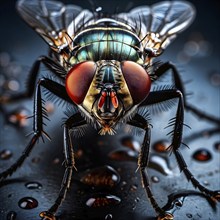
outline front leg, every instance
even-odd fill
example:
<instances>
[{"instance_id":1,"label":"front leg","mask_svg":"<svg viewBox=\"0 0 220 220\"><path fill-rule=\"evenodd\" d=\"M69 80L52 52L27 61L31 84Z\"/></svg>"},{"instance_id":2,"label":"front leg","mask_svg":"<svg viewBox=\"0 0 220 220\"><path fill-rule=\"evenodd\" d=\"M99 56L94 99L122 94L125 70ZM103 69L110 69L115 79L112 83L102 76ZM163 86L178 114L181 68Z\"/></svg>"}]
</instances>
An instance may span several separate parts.
<instances>
[{"instance_id":1,"label":"front leg","mask_svg":"<svg viewBox=\"0 0 220 220\"><path fill-rule=\"evenodd\" d=\"M33 119L34 117L33 124L33 135L30 142L29 143L26 147L22 154L17 161L13 164L6 170L1 173L0 174L0 181L1 181L14 173L17 169L19 167L23 164L24 161L28 156L34 147L37 141L42 134L49 138L49 137L45 131L43 129L43 118L47 118L46 112L43 110L42 105L42 101L40 87L38 85L35 93L34 104L34 112Z\"/></svg>"},{"instance_id":2,"label":"front leg","mask_svg":"<svg viewBox=\"0 0 220 220\"><path fill-rule=\"evenodd\" d=\"M40 213L40 217L45 220L55 220L55 214L62 203L66 196L67 190L69 189L72 177L72 174L74 167L76 170L75 165L74 154L73 147L70 134L71 133L70 129L76 129L80 126L86 124L86 122L79 113L76 113L67 120L64 125L64 147L65 163L65 167L66 167L65 171L61 185L59 194L53 205L47 210L49 211L44 211Z\"/></svg>"},{"instance_id":3,"label":"front leg","mask_svg":"<svg viewBox=\"0 0 220 220\"><path fill-rule=\"evenodd\" d=\"M144 129L145 133L144 140L139 154L138 163L138 167L140 171L142 182L143 187L145 190L152 206L156 212L157 213L159 214L158 220L172 220L174 216L170 213L166 212L160 207L155 199L151 189L150 187L150 183L147 171L148 161L149 163L150 141L151 136L150 133L150 126L147 121L143 117L138 114L136 114L131 121L128 122L130 125Z\"/></svg>"},{"instance_id":4,"label":"front leg","mask_svg":"<svg viewBox=\"0 0 220 220\"><path fill-rule=\"evenodd\" d=\"M14 173L17 169L17 168L21 166L30 153L34 147L38 139L41 137L43 138L43 135L50 139L49 136L43 129L44 122L43 119L47 119L47 115L42 103L41 90L41 86L45 87L48 90L52 93L65 100L72 103L73 102L69 99L64 86L61 85L51 80L47 79L40 79L38 83L35 93L34 101L33 122L33 130L32 135L33 135L30 141L26 147L22 154L15 163L11 165L8 169L0 173L0 181L1 181Z\"/></svg>"},{"instance_id":5,"label":"front leg","mask_svg":"<svg viewBox=\"0 0 220 220\"><path fill-rule=\"evenodd\" d=\"M185 109L190 111L199 117L203 119L205 119L219 126L220 126L220 120L217 118L201 111L188 103L186 99L185 91L184 86L179 73L176 67L172 63L168 62L164 63L163 63L157 68L156 68L154 73L152 76L152 80L154 81L161 77L162 76L167 73L168 70L171 70L173 75L173 78L176 89L177 89L182 92L184 103L184 107ZM143 105L147 104L148 100L149 99L146 99L146 104L145 101L141 104Z\"/></svg>"},{"instance_id":6,"label":"front leg","mask_svg":"<svg viewBox=\"0 0 220 220\"><path fill-rule=\"evenodd\" d=\"M175 98L179 99L176 115L172 120L170 125L174 125L173 131L171 132L172 136L172 141L169 150L173 150L172 151L176 157L180 170L181 171L183 171L188 180L192 183L194 187L199 189L202 193L204 193L214 199L219 200L220 196L220 192L218 191L214 191L210 190L201 184L200 183L189 170L181 154L179 149L182 143L182 136L184 121L184 103L183 96L181 92L182 91L174 90L161 90L163 91L159 91L151 92L148 97L145 103L146 105L150 105L155 104Z\"/></svg>"}]
</instances>

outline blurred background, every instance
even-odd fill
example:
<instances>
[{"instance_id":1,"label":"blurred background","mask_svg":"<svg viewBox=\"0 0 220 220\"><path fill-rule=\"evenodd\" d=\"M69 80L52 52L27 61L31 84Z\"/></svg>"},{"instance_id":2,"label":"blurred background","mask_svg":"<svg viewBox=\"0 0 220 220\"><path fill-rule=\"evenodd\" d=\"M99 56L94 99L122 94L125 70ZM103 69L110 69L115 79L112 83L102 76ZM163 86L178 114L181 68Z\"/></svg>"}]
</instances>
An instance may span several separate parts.
<instances>
[{"instance_id":1,"label":"blurred background","mask_svg":"<svg viewBox=\"0 0 220 220\"><path fill-rule=\"evenodd\" d=\"M57 214L57 220L80 219L103 219L107 220L140 219L156 219L154 211L149 202L141 185L139 172L135 173L137 166L138 151L142 143L143 135L135 136L125 132L130 129L125 125L115 136L100 136L92 129L82 138L74 139L74 143L78 172L74 172L73 183L65 201ZM180 71L188 97L188 102L202 111L219 118L220 114L220 45L219 41L220 29L220 5L219 1L194 0L190 1L195 7L197 14L194 22L188 29L181 33L158 59L162 61L172 61ZM9 179L3 182L0 191L0 220L11 219L21 220L38 219L39 213L48 209L53 203L58 193L64 170L63 161L63 130L61 126L65 117L63 113L64 107L55 105L52 101L46 101L46 107L50 118L46 130L52 138L52 141L39 142L22 167ZM170 138L166 136L170 129L164 129L175 111L175 107L169 111L151 115L152 133L152 146L149 173L151 180L151 185L156 198L161 206L167 205L167 210L175 214L175 220L190 219L214 220L220 217L220 205L214 206L213 202L196 191L186 179L184 175L180 174L174 157L166 153L163 149L169 145ZM46 55L48 51L46 43L20 18L15 9L15 1L0 0L0 25L1 29L0 42L0 94L9 93L17 93L24 90L24 86L30 69L35 60L41 55ZM200 119L190 112L185 113L185 123L192 128L184 130L184 141L190 148L182 147L182 152L190 169L197 179L206 186L214 190L220 189L220 142L219 127L212 123ZM32 114L33 106L33 100L25 100L21 102L0 107L0 172L9 167L19 156L30 138L25 136L32 131L32 120L25 117ZM150 5L159 1L148 0L128 1L106 1L96 0L97 5L102 7L103 11L111 13L118 11L128 11L132 8L141 5ZM92 9L89 1L72 0L63 2L78 5L84 8ZM160 84L170 84L170 74ZM42 66L42 73L46 73L45 68Z\"/></svg>"}]
</instances>

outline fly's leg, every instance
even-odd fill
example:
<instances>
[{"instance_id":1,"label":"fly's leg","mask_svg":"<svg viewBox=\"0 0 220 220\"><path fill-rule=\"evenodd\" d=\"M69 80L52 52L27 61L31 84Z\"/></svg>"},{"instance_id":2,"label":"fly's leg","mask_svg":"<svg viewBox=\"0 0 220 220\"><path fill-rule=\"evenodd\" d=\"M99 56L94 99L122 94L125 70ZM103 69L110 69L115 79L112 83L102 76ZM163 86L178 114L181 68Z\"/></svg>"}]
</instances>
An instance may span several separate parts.
<instances>
[{"instance_id":1,"label":"fly's leg","mask_svg":"<svg viewBox=\"0 0 220 220\"><path fill-rule=\"evenodd\" d=\"M150 137L151 139L150 131L150 127L147 121L143 117L138 114L136 114L133 118L128 124L133 125L131 126L139 127L145 130L145 134L142 146L140 152L138 160L138 167L140 171L142 182L143 187L145 190L152 206L156 212L157 213L159 214L159 219L168 220L172 220L174 216L170 213L166 212L160 207L155 199L151 189L150 187L150 183L147 171L146 169L148 165L149 159Z\"/></svg>"},{"instance_id":2,"label":"fly's leg","mask_svg":"<svg viewBox=\"0 0 220 220\"><path fill-rule=\"evenodd\" d=\"M45 56L42 56L38 58L33 65L30 71L29 76L27 82L27 86L26 90L22 93L15 94L8 96L10 95L4 95L0 96L0 104L3 104L18 101L23 99L32 97L33 93L34 95L35 86L38 74L39 74L40 66L41 63L43 63L48 69L52 71L52 73L61 78L62 78L62 74L65 74L65 70L60 65L56 63L51 59L50 58Z\"/></svg>"},{"instance_id":3,"label":"fly's leg","mask_svg":"<svg viewBox=\"0 0 220 220\"><path fill-rule=\"evenodd\" d=\"M179 100L176 115L173 122L169 125L174 125L174 127L172 133L172 141L169 150L173 151L176 157L180 170L183 171L187 178L192 183L194 187L199 189L199 190L212 198L216 200L220 200L220 192L218 191L214 191L210 190L199 183L189 170L179 150L180 147L182 142L182 136L184 120L184 100L181 91L177 90L173 89L175 90L166 90L151 92L148 97L149 97L148 105L154 104L171 99L175 98L179 98Z\"/></svg>"},{"instance_id":4,"label":"fly's leg","mask_svg":"<svg viewBox=\"0 0 220 220\"><path fill-rule=\"evenodd\" d=\"M61 186L58 197L57 198L54 203L48 211L44 211L40 213L40 217L45 220L49 219L53 220L54 219L55 220L55 214L63 201L65 199L68 188L69 189L72 177L72 173L75 166L74 156L73 147L70 135L70 129L76 129L81 125L87 124L86 123L86 122L79 113L76 113L67 120L64 125L64 145L65 163L65 167L66 167Z\"/></svg>"},{"instance_id":5,"label":"fly's leg","mask_svg":"<svg viewBox=\"0 0 220 220\"><path fill-rule=\"evenodd\" d=\"M41 95L40 87L38 86L36 90L34 102L34 110L33 131L33 135L30 141L23 152L19 159L9 168L0 174L0 181L8 177L6 176L12 175L17 169L17 168L21 166L24 161L28 156L35 145L40 136L43 134L48 137L49 137L43 130L43 113Z\"/></svg>"},{"instance_id":6,"label":"fly's leg","mask_svg":"<svg viewBox=\"0 0 220 220\"><path fill-rule=\"evenodd\" d=\"M40 136L41 130L39 129L36 131L34 131L34 134L30 141L23 152L22 153L22 154L17 161L6 170L1 173L0 174L0 182L4 180L6 178L14 173L17 169L19 167L22 165L24 161L28 156L32 150L34 148L35 144L39 138Z\"/></svg>"},{"instance_id":7,"label":"fly's leg","mask_svg":"<svg viewBox=\"0 0 220 220\"><path fill-rule=\"evenodd\" d=\"M220 121L219 119L202 112L191 105L188 104L186 100L185 92L182 80L181 79L177 69L176 68L172 63L168 62L161 64L155 71L153 76L153 80L158 78L165 74L168 70L172 70L173 77L176 88L182 92L184 101L184 108L192 112L196 115L201 118L203 118L211 122L220 126ZM148 100L147 98L146 102Z\"/></svg>"},{"instance_id":8,"label":"fly's leg","mask_svg":"<svg viewBox=\"0 0 220 220\"><path fill-rule=\"evenodd\" d=\"M18 167L20 167L26 158L27 158L34 147L36 143L40 136L43 140L43 135L50 139L48 135L43 129L44 122L43 121L44 118L47 119L47 115L45 110L43 106L41 95L41 90L40 86L43 86L56 95L61 98L67 101L69 101L67 97L68 97L66 93L65 87L51 80L47 79L43 79L38 82L38 83L35 94L34 102L33 123L33 135L30 141L26 147L22 154L14 164L6 170L1 173L0 174L0 181L1 181L11 175L16 171Z\"/></svg>"},{"instance_id":9,"label":"fly's leg","mask_svg":"<svg viewBox=\"0 0 220 220\"><path fill-rule=\"evenodd\" d=\"M190 171L180 151L179 150L174 148L173 150L174 154L176 157L178 164L180 168L180 171L183 171L185 175L189 182L190 181L191 181L194 187L199 189L202 193L204 193L210 197L216 202L220 202L220 190L218 191L217 189L216 191L210 190L199 183L199 182Z\"/></svg>"}]
</instances>

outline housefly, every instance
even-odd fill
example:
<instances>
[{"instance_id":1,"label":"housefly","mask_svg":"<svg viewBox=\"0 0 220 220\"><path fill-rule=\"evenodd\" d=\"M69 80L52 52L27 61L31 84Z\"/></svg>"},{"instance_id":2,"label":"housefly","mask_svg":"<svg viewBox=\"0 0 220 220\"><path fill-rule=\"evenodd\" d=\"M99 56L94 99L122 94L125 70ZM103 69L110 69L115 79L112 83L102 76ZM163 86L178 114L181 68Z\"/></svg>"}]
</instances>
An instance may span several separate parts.
<instances>
[{"instance_id":1,"label":"housefly","mask_svg":"<svg viewBox=\"0 0 220 220\"><path fill-rule=\"evenodd\" d=\"M149 6L142 6L132 9L131 12L108 15L99 10L93 12L74 5L65 5L59 1L45 0L32 1L26 0L18 0L17 9L22 18L42 37L49 47L50 51L48 56L40 56L31 67L27 90L20 94L0 97L1 104L29 97L34 94L33 129L33 134L21 157L9 168L0 174L1 181L11 175L20 167L31 151L39 138L43 136L50 137L44 130L44 120L48 117L41 95L41 88L47 89L49 94L53 94L75 108L64 124L64 137L65 171L59 194L53 205L47 211L40 213L41 219L54 219L58 209L64 199L71 182L73 170L75 167L73 146L70 135L70 131L79 131L87 124L93 125L100 135L115 134L119 124L124 123L143 129L145 133L138 160L138 166L141 175L143 187L152 205L160 219L173 219L173 215L159 206L150 188L149 180L146 170L148 164L150 141L150 126L145 114L141 114L140 108L146 109L150 106L172 100L178 99L176 114L169 125L173 127L171 144L168 149L173 152L177 160L180 169L191 183L203 193L215 200L219 200L220 192L211 190L200 184L189 170L179 149L182 142L182 134L184 122L184 108L188 109L201 116L200 112L187 104L183 84L176 68L171 62L153 62L154 58L160 56L169 44L175 39L177 35L191 24L195 16L195 9L190 3L183 1L165 1ZM164 88L157 91L151 91L151 86L161 77L166 74L169 69L172 73L175 86L171 88ZM38 79L39 70L41 64L45 65L55 77L51 79L46 77ZM215 122L217 121L203 114L203 117Z\"/></svg>"}]
</instances>

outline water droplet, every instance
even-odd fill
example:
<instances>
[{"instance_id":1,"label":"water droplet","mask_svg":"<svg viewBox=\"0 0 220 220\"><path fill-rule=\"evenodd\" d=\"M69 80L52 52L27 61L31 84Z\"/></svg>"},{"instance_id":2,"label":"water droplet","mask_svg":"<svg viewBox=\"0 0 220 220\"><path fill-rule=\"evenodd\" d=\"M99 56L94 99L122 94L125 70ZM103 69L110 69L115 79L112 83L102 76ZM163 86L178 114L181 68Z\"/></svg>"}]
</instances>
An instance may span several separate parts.
<instances>
[{"instance_id":1,"label":"water droplet","mask_svg":"<svg viewBox=\"0 0 220 220\"><path fill-rule=\"evenodd\" d=\"M59 158L55 158L53 161L53 164L59 164L60 163L60 159Z\"/></svg>"},{"instance_id":2,"label":"water droplet","mask_svg":"<svg viewBox=\"0 0 220 220\"><path fill-rule=\"evenodd\" d=\"M10 113L8 119L10 123L16 126L23 127L25 127L29 125L28 120L28 116L29 114L27 110L23 109L19 109Z\"/></svg>"},{"instance_id":3,"label":"water droplet","mask_svg":"<svg viewBox=\"0 0 220 220\"><path fill-rule=\"evenodd\" d=\"M44 211L42 212L38 215L42 218L44 219L42 220L56 220L56 217L51 213L47 211Z\"/></svg>"},{"instance_id":4,"label":"water droplet","mask_svg":"<svg viewBox=\"0 0 220 220\"><path fill-rule=\"evenodd\" d=\"M15 220L16 219L17 213L13 211L10 211L7 215L6 219L9 220Z\"/></svg>"},{"instance_id":5,"label":"water droplet","mask_svg":"<svg viewBox=\"0 0 220 220\"><path fill-rule=\"evenodd\" d=\"M219 151L220 153L220 142L216 142L214 145L215 150Z\"/></svg>"},{"instance_id":6,"label":"water droplet","mask_svg":"<svg viewBox=\"0 0 220 220\"><path fill-rule=\"evenodd\" d=\"M108 214L105 216L105 220L112 220L113 218L112 214Z\"/></svg>"},{"instance_id":7,"label":"water droplet","mask_svg":"<svg viewBox=\"0 0 220 220\"><path fill-rule=\"evenodd\" d=\"M130 149L135 151L138 152L139 152L141 147L139 142L133 139L132 137L128 136L127 137L123 137L121 140L121 144L126 147L130 148Z\"/></svg>"},{"instance_id":8,"label":"water droplet","mask_svg":"<svg viewBox=\"0 0 220 220\"><path fill-rule=\"evenodd\" d=\"M166 140L160 140L156 142L153 144L153 149L157 152L161 153L166 152L168 152L167 149L169 147L170 143Z\"/></svg>"},{"instance_id":9,"label":"water droplet","mask_svg":"<svg viewBox=\"0 0 220 220\"><path fill-rule=\"evenodd\" d=\"M137 185L132 185L130 189L130 191L134 192L135 191L137 190Z\"/></svg>"},{"instance_id":10,"label":"water droplet","mask_svg":"<svg viewBox=\"0 0 220 220\"><path fill-rule=\"evenodd\" d=\"M192 214L187 213L186 215L188 218L192 218Z\"/></svg>"},{"instance_id":11,"label":"water droplet","mask_svg":"<svg viewBox=\"0 0 220 220\"><path fill-rule=\"evenodd\" d=\"M177 210L181 208L182 207L186 197L191 196L199 196L207 199L207 198L203 193L193 190L180 190L176 193L173 193L169 195L168 194L168 199L167 203L164 207L164 209L166 212L173 213Z\"/></svg>"},{"instance_id":12,"label":"water droplet","mask_svg":"<svg viewBox=\"0 0 220 220\"><path fill-rule=\"evenodd\" d=\"M113 152L109 153L108 157L113 160L120 161L135 161L136 163L138 156L138 154L132 150L122 149L118 149L120 150L111 151Z\"/></svg>"},{"instance_id":13,"label":"water droplet","mask_svg":"<svg viewBox=\"0 0 220 220\"><path fill-rule=\"evenodd\" d=\"M164 207L165 211L169 213L173 213L178 209L183 206L183 203L185 199L186 194L187 196L187 192L185 193L183 193L179 192L181 193L173 193L168 196L168 201L166 205Z\"/></svg>"},{"instance_id":14,"label":"water droplet","mask_svg":"<svg viewBox=\"0 0 220 220\"><path fill-rule=\"evenodd\" d=\"M38 205L38 201L35 199L31 197L25 197L21 199L20 199L18 203L19 207L23 209L32 209L37 207Z\"/></svg>"},{"instance_id":15,"label":"water droplet","mask_svg":"<svg viewBox=\"0 0 220 220\"><path fill-rule=\"evenodd\" d=\"M127 185L127 182L123 181L122 183L121 181L121 190L123 191L124 190L126 185Z\"/></svg>"},{"instance_id":16,"label":"water droplet","mask_svg":"<svg viewBox=\"0 0 220 220\"><path fill-rule=\"evenodd\" d=\"M209 186L210 185L208 181L203 181L204 185Z\"/></svg>"},{"instance_id":17,"label":"water droplet","mask_svg":"<svg viewBox=\"0 0 220 220\"><path fill-rule=\"evenodd\" d=\"M156 176L152 176L151 178L152 182L157 183L160 181L158 177Z\"/></svg>"},{"instance_id":18,"label":"water droplet","mask_svg":"<svg viewBox=\"0 0 220 220\"><path fill-rule=\"evenodd\" d=\"M195 151L192 157L196 160L201 162L205 162L210 160L212 158L211 154L208 150L204 149L200 149L196 151Z\"/></svg>"},{"instance_id":19,"label":"water droplet","mask_svg":"<svg viewBox=\"0 0 220 220\"><path fill-rule=\"evenodd\" d=\"M42 185L40 183L36 182L29 182L24 185L29 189L41 189L42 187Z\"/></svg>"},{"instance_id":20,"label":"water droplet","mask_svg":"<svg viewBox=\"0 0 220 220\"><path fill-rule=\"evenodd\" d=\"M122 200L118 197L113 195L105 195L101 194L90 198L86 201L86 205L90 207L96 208L101 207L116 205L120 203L121 201Z\"/></svg>"},{"instance_id":21,"label":"water droplet","mask_svg":"<svg viewBox=\"0 0 220 220\"><path fill-rule=\"evenodd\" d=\"M6 150L2 150L0 153L0 159L5 160L6 160L12 157L12 152L10 150L4 149Z\"/></svg>"},{"instance_id":22,"label":"water droplet","mask_svg":"<svg viewBox=\"0 0 220 220\"><path fill-rule=\"evenodd\" d=\"M136 203L140 201L140 198L138 196L135 200Z\"/></svg>"},{"instance_id":23,"label":"water droplet","mask_svg":"<svg viewBox=\"0 0 220 220\"><path fill-rule=\"evenodd\" d=\"M102 167L94 168L94 169L86 171L82 178L79 180L83 183L87 185L98 187L113 187L118 184L120 180L120 176L116 170L110 166L104 166Z\"/></svg>"},{"instance_id":24,"label":"water droplet","mask_svg":"<svg viewBox=\"0 0 220 220\"><path fill-rule=\"evenodd\" d=\"M136 205L133 205L132 208L133 212L136 208Z\"/></svg>"},{"instance_id":25,"label":"water droplet","mask_svg":"<svg viewBox=\"0 0 220 220\"><path fill-rule=\"evenodd\" d=\"M121 185L123 186L127 185L127 182L126 181L122 181Z\"/></svg>"},{"instance_id":26,"label":"water droplet","mask_svg":"<svg viewBox=\"0 0 220 220\"><path fill-rule=\"evenodd\" d=\"M8 88L13 91L18 91L20 86L18 82L19 81L14 80L10 80L9 82L8 80Z\"/></svg>"},{"instance_id":27,"label":"water droplet","mask_svg":"<svg viewBox=\"0 0 220 220\"><path fill-rule=\"evenodd\" d=\"M182 207L183 203L183 198L182 200L178 199L179 200L176 200L174 204L176 205L174 206L181 207Z\"/></svg>"},{"instance_id":28,"label":"water droplet","mask_svg":"<svg viewBox=\"0 0 220 220\"><path fill-rule=\"evenodd\" d=\"M152 155L150 158L149 163L149 167L154 169L165 175L173 175L173 173L169 166L168 161L167 159L161 156L156 155Z\"/></svg>"}]
</instances>

